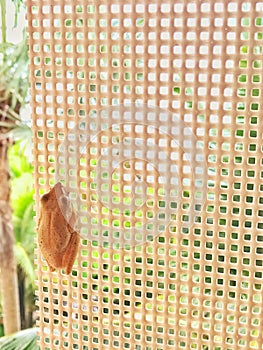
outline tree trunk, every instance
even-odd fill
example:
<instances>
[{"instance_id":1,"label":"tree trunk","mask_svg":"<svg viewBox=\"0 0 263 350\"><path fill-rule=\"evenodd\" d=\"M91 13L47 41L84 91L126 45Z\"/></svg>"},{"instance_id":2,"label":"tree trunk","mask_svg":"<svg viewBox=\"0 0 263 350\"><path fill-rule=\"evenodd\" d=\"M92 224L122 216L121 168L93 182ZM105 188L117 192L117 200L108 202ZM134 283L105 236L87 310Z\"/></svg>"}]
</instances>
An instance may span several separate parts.
<instances>
[{"instance_id":1,"label":"tree trunk","mask_svg":"<svg viewBox=\"0 0 263 350\"><path fill-rule=\"evenodd\" d=\"M20 330L20 314L19 303L18 286L16 262L14 254L14 236L12 220L12 209L10 203L10 184L9 179L10 177L8 164L7 151L10 144L9 140L0 140L0 220L0 284L2 299L2 306L4 321L4 330L6 335Z\"/></svg>"}]
</instances>

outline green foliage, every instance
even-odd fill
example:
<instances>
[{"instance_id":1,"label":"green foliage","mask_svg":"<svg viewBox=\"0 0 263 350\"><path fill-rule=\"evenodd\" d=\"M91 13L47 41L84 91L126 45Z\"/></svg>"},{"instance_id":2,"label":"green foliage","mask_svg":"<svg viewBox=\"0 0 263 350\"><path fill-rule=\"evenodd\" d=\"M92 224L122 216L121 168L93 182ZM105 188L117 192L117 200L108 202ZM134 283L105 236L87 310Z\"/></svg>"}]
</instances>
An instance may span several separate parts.
<instances>
[{"instance_id":1,"label":"green foliage","mask_svg":"<svg viewBox=\"0 0 263 350\"><path fill-rule=\"evenodd\" d=\"M6 33L7 29L6 22L6 17L7 11L6 0L0 0L1 19L2 27L1 25L2 37L2 42L5 43L6 41ZM24 6L24 0L12 0L13 3L15 7L14 26L15 27L17 26L18 22L18 14L20 11L22 6Z\"/></svg>"},{"instance_id":2,"label":"green foliage","mask_svg":"<svg viewBox=\"0 0 263 350\"><path fill-rule=\"evenodd\" d=\"M0 0L1 17L1 21L2 25L1 27L2 33L2 42L5 43L6 41L6 0Z\"/></svg>"},{"instance_id":3,"label":"green foliage","mask_svg":"<svg viewBox=\"0 0 263 350\"><path fill-rule=\"evenodd\" d=\"M15 7L15 11L14 26L16 27L18 23L18 14L20 11L22 6L24 6L24 0L12 0L13 3Z\"/></svg>"},{"instance_id":4,"label":"green foliage","mask_svg":"<svg viewBox=\"0 0 263 350\"><path fill-rule=\"evenodd\" d=\"M24 174L29 172L32 176L33 168L33 167L30 161L31 155L31 151L30 144L28 144L24 142L18 142L12 146L9 150L8 159L9 159L9 163L11 174L11 178L16 178L20 177ZM28 186L28 184L32 185L32 181L31 183L26 183ZM31 179L33 178L31 175Z\"/></svg>"},{"instance_id":5,"label":"green foliage","mask_svg":"<svg viewBox=\"0 0 263 350\"><path fill-rule=\"evenodd\" d=\"M26 36L25 33L23 41L18 44L6 43L0 43L0 50L1 53L0 58L0 107L1 105L0 113L0 117L5 117L0 122L0 126L9 129L17 128L20 124L21 120L19 115L20 109L24 104L28 102L29 92L28 62ZM9 109L3 108L8 104Z\"/></svg>"},{"instance_id":6,"label":"green foliage","mask_svg":"<svg viewBox=\"0 0 263 350\"><path fill-rule=\"evenodd\" d=\"M1 96L1 100L7 100L9 96L8 93L17 96L12 98L11 107L14 109L18 101L22 106L26 101L27 96L28 98L28 89L29 85L28 78L28 59L27 50L26 35L24 32L24 37L22 41L18 44L7 43L3 44L2 42L0 46L1 50L1 59L0 72L1 90L6 92Z\"/></svg>"},{"instance_id":7,"label":"green foliage","mask_svg":"<svg viewBox=\"0 0 263 350\"><path fill-rule=\"evenodd\" d=\"M34 282L35 278L34 269L34 249L35 245L34 240L35 234L34 229L35 225L34 218L35 214L34 209L33 171L33 167L30 161L31 155L31 151L30 144L20 141L9 148L8 157L11 176L11 203L13 210L13 220L15 240L14 250L18 268L19 282L25 284L25 293L23 301L27 306L26 310L34 310Z\"/></svg>"},{"instance_id":8,"label":"green foliage","mask_svg":"<svg viewBox=\"0 0 263 350\"><path fill-rule=\"evenodd\" d=\"M26 276L30 286L33 286L35 278L33 265L31 260L30 259L28 254L25 249L19 241L14 247L17 264L21 269ZM27 294L29 294L32 292L29 289Z\"/></svg>"},{"instance_id":9,"label":"green foliage","mask_svg":"<svg viewBox=\"0 0 263 350\"><path fill-rule=\"evenodd\" d=\"M34 191L32 187L33 183L33 167L25 154L26 152L26 148L20 141L11 147L9 151L9 161L11 176L11 185L12 191L11 198L11 202L13 209L13 216L14 230L16 242L16 246L15 251L18 264L27 277L29 277L30 283L34 280L33 265L34 235L34 229L35 225L34 220L34 201L33 199Z\"/></svg>"},{"instance_id":10,"label":"green foliage","mask_svg":"<svg viewBox=\"0 0 263 350\"><path fill-rule=\"evenodd\" d=\"M20 115L20 109L29 101L29 91L28 50L26 41L27 39L25 31L23 39L20 43L16 44L7 41L6 35L7 29L7 24L6 20L7 12L7 5L6 0L0 0L0 8L2 40L0 43L0 133L4 134L9 132L15 130L17 136L23 137L24 133L31 131L26 124L22 122ZM14 26L17 26L18 16L23 0L12 0L15 8ZM23 135L18 135L20 131Z\"/></svg>"},{"instance_id":11,"label":"green foliage","mask_svg":"<svg viewBox=\"0 0 263 350\"><path fill-rule=\"evenodd\" d=\"M28 103L29 97L29 80L27 47L25 30L23 39L19 44L8 43L6 33L12 28L7 28L7 23L6 19L9 15L8 10L7 0L0 0L0 18L2 38L0 42L0 141L11 136L15 140L27 140L31 138L31 130L21 118L21 108ZM11 185L12 189L11 198L11 203L14 210L13 214L15 238L16 242L15 251L18 267L19 282L22 289L26 288L26 292L20 300L27 303L27 309L33 310L34 300L33 288L34 274L33 260L34 240L34 223L33 196L34 192L32 188L33 178L33 168L26 156L23 154L27 149L19 143L11 147L9 151L9 157L11 176ZM35 341L31 342L25 342L26 339L30 339L30 333L22 332L10 338L1 339L0 345L0 349L36 349ZM18 14L25 0L12 0L15 7L15 14L11 26L17 27L18 22ZM0 300L0 317L1 315L1 302ZM2 328L0 324L0 337ZM25 343L24 347L20 344Z\"/></svg>"},{"instance_id":12,"label":"green foliage","mask_svg":"<svg viewBox=\"0 0 263 350\"><path fill-rule=\"evenodd\" d=\"M0 349L3 350L36 350L38 349L37 342L37 329L35 328L29 328L31 329L26 329L24 330L8 336L2 337L0 340Z\"/></svg>"}]
</instances>

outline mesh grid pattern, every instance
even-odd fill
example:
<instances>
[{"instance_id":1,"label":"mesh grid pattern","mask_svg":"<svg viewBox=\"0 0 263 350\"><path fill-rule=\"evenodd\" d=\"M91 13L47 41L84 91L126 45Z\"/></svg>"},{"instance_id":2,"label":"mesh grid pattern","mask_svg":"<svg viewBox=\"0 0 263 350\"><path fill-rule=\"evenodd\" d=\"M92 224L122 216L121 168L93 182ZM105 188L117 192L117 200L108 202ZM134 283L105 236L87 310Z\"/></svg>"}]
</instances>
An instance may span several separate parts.
<instances>
[{"instance_id":1,"label":"mesh grid pattern","mask_svg":"<svg viewBox=\"0 0 263 350\"><path fill-rule=\"evenodd\" d=\"M80 349L84 350L115 349L155 350L172 349L228 350L239 349L263 349L262 328L263 312L262 297L263 233L262 112L263 1L165 1L63 1L27 0L33 122L37 214L39 198L57 179L65 183L75 198L80 220L85 221L85 213L89 213L89 220L82 222L83 238L76 263L70 277L62 271L50 273L38 249L35 256L38 271L37 292L39 343L41 349ZM72 160L69 153L70 134L90 137L83 153L76 153L82 140L74 140ZM120 227L126 226L134 244L118 245ZM137 120L136 108L128 108L129 115L126 119L123 109L116 106L131 103L144 106ZM110 164L115 158L120 161L116 171L107 173ZM140 201L141 190L146 192L145 206ZM187 158L187 141L192 145L192 153ZM124 205L124 212L118 212L119 205ZM148 129L149 125L157 125L158 129ZM168 211L168 221L161 225ZM162 114L158 108L170 111ZM167 186L163 189L162 175ZM140 242L144 233L146 242ZM163 161L165 168L157 166ZM134 208L128 211L133 200ZM98 197L98 182L101 190ZM108 201L112 207L107 210Z\"/></svg>"}]
</instances>

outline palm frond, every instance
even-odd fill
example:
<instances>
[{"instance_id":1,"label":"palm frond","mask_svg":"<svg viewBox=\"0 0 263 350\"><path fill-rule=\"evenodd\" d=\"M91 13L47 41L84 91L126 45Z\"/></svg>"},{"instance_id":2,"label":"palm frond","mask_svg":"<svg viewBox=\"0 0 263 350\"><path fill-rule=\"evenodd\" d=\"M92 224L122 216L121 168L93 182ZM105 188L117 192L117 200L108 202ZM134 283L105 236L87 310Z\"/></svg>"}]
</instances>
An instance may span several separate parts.
<instances>
[{"instance_id":1,"label":"palm frond","mask_svg":"<svg viewBox=\"0 0 263 350\"><path fill-rule=\"evenodd\" d=\"M39 349L37 345L37 329L35 328L29 328L31 329L26 329L22 331L0 338L0 349L3 350L37 350Z\"/></svg>"},{"instance_id":2,"label":"palm frond","mask_svg":"<svg viewBox=\"0 0 263 350\"><path fill-rule=\"evenodd\" d=\"M18 114L10 108L9 107L6 111L0 110L0 113L1 117L9 119L15 121L21 122L21 120Z\"/></svg>"},{"instance_id":3,"label":"palm frond","mask_svg":"<svg viewBox=\"0 0 263 350\"><path fill-rule=\"evenodd\" d=\"M10 131L18 126L22 122L19 113L21 108L27 101L29 97L28 61L26 34L24 34L24 38L20 43L16 45L9 43L4 43L0 44L0 52L2 52L2 59L0 63L0 122L1 120L0 129L4 129L4 132Z\"/></svg>"},{"instance_id":4,"label":"palm frond","mask_svg":"<svg viewBox=\"0 0 263 350\"><path fill-rule=\"evenodd\" d=\"M20 243L16 243L14 247L15 257L16 257L17 265L20 266L21 269L26 277L29 278L32 285L34 284L35 277L33 264L32 263L27 253L24 248Z\"/></svg>"},{"instance_id":5,"label":"palm frond","mask_svg":"<svg viewBox=\"0 0 263 350\"><path fill-rule=\"evenodd\" d=\"M14 27L17 27L18 21L18 13L20 12L21 6L25 5L24 4L24 1L22 0L12 0L13 4L14 2L15 8L15 14L14 23Z\"/></svg>"},{"instance_id":6,"label":"palm frond","mask_svg":"<svg viewBox=\"0 0 263 350\"><path fill-rule=\"evenodd\" d=\"M21 124L16 126L10 131L10 136L15 140L28 140L28 142L31 142L32 138L32 130L25 124Z\"/></svg>"}]
</instances>

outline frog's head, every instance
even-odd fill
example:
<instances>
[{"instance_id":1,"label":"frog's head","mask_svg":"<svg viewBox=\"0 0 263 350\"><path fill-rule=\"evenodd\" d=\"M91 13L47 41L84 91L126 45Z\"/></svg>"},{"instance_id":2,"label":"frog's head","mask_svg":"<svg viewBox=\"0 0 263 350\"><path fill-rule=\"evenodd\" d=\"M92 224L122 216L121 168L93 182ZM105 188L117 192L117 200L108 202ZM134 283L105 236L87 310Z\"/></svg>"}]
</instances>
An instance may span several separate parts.
<instances>
[{"instance_id":1,"label":"frog's head","mask_svg":"<svg viewBox=\"0 0 263 350\"><path fill-rule=\"evenodd\" d=\"M63 185L59 182L54 186L54 187L50 189L50 191L43 195L40 200L43 207L48 206L51 210L51 208L59 206L63 212L65 208L67 208L69 200L68 193Z\"/></svg>"}]
</instances>

